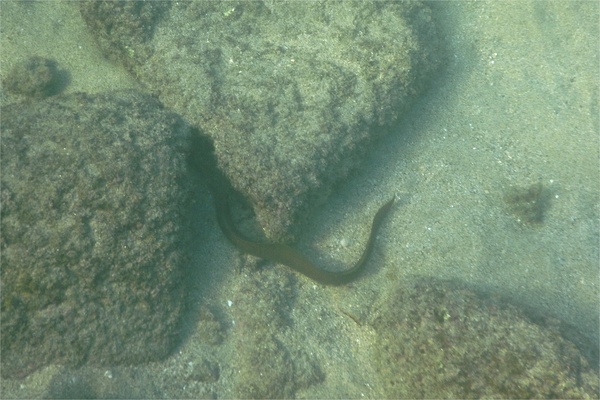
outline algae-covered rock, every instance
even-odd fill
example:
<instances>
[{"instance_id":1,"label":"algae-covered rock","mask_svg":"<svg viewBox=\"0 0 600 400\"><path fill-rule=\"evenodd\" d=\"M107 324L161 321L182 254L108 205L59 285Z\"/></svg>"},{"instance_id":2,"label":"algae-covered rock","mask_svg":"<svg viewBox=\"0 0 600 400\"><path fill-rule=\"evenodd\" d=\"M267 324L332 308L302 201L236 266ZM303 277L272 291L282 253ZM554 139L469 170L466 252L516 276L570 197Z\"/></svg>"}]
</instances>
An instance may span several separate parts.
<instances>
[{"instance_id":1,"label":"algae-covered rock","mask_svg":"<svg viewBox=\"0 0 600 400\"><path fill-rule=\"evenodd\" d=\"M282 275L271 270L257 271L246 279L241 279L235 291L236 295L232 305L232 309L235 325L233 332L234 336L235 358L232 363L235 373L233 377L233 394L235 398L269 399L282 398L294 398L297 391L323 381L324 377L315 359L302 350L298 349L297 344L289 344L290 338L282 333L289 329L290 321L290 309L294 299L291 275Z\"/></svg>"},{"instance_id":2,"label":"algae-covered rock","mask_svg":"<svg viewBox=\"0 0 600 400\"><path fill-rule=\"evenodd\" d=\"M101 1L97 0L81 4L81 13L90 29L94 32L96 40L100 43L107 56L112 59L129 60L133 63L145 60L151 52L151 47L146 44L151 40L156 24L171 7L172 1Z\"/></svg>"},{"instance_id":3,"label":"algae-covered rock","mask_svg":"<svg viewBox=\"0 0 600 400\"><path fill-rule=\"evenodd\" d=\"M156 380L142 369L129 369L125 367L115 367L100 370L94 367L85 366L77 368L62 367L53 375L48 384L45 392L41 398L48 399L144 399L165 398L157 385Z\"/></svg>"},{"instance_id":4,"label":"algae-covered rock","mask_svg":"<svg viewBox=\"0 0 600 400\"><path fill-rule=\"evenodd\" d=\"M7 91L13 94L29 100L38 100L58 93L66 85L67 75L64 71L60 70L55 60L45 58L38 56L32 56L20 62L18 62L11 67L3 81L3 84Z\"/></svg>"},{"instance_id":5,"label":"algae-covered rock","mask_svg":"<svg viewBox=\"0 0 600 400\"><path fill-rule=\"evenodd\" d=\"M290 228L305 214L325 199L333 186L358 165L369 144L405 112L409 104L422 89L437 64L437 39L429 8L419 2L346 1L338 2L228 2L199 1L171 3L171 8L153 14L156 25L151 33L122 26L143 26L149 11L108 12L106 7L123 8L116 3L81 2L81 12L92 32L101 38L100 43L113 57L119 52L122 62L169 106L213 137L219 163L235 188L248 197L267 236L276 240L294 233Z\"/></svg>"},{"instance_id":6,"label":"algae-covered rock","mask_svg":"<svg viewBox=\"0 0 600 400\"><path fill-rule=\"evenodd\" d=\"M135 363L164 357L175 343L185 295L182 272L188 258L188 229L186 222L193 180L188 175L186 162L190 133L187 125L174 114L163 111L159 103L151 96L128 91L99 95L76 94L60 96L30 105L9 106L2 109L1 176L1 232L0 243L2 255L1 284L1 372L3 377L22 377L48 363L81 364Z\"/></svg>"},{"instance_id":7,"label":"algae-covered rock","mask_svg":"<svg viewBox=\"0 0 600 400\"><path fill-rule=\"evenodd\" d=\"M598 377L578 348L561 336L558 322L550 319L541 319L535 323L515 307L489 298L484 298L467 289L446 282L433 280L420 280L414 285L400 285L370 322L378 334L373 355L380 379L381 396L388 398L598 398Z\"/></svg>"}]
</instances>

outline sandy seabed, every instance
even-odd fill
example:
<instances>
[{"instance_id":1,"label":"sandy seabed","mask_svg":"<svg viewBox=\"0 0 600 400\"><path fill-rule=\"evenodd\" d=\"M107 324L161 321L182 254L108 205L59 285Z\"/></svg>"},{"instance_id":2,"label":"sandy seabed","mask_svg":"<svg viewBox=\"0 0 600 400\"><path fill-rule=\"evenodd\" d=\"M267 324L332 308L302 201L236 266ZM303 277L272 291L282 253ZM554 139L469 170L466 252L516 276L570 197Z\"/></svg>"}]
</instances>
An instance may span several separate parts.
<instances>
[{"instance_id":1,"label":"sandy seabed","mask_svg":"<svg viewBox=\"0 0 600 400\"><path fill-rule=\"evenodd\" d=\"M295 394L299 397L353 397L375 395L372 369L364 366L369 353L360 345L371 340L371 333L347 316L366 317L372 304L383 300L396 281L421 276L460 280L474 287L499 294L540 313L560 318L597 342L599 335L598 305L599 263L599 123L598 119L599 7L596 2L439 2L431 4L445 44L445 65L426 95L421 98L393 133L380 142L363 165L315 217L304 238L317 252L326 253L349 264L359 252L368 229L368 222L376 208L393 194L399 202L380 232L371 272L349 288L323 288L301 278L295 298L296 309L291 311L295 331L309 332L298 346L309 352L322 353L324 381ZM2 2L0 34L3 74L14 61L33 54L53 58L72 75L68 91L100 92L118 87L139 87L123 69L103 59L83 25L74 2ZM203 291L214 305L228 311L235 288L236 251L221 234L215 222L199 255L214 272ZM169 360L148 367L148 376L164 372L167 397L195 396L185 384L194 356L202 351L201 336L193 334ZM3 397L41 397L57 367L50 367L19 382L2 381ZM229 397L231 373L222 368L219 382L210 390L195 392L197 396ZM341 335L338 348L323 350L318 339L331 331ZM226 365L234 350L223 347L212 355ZM98 369L99 379L114 380L111 369ZM1 94L2 105L7 101L6 93ZM208 210L201 218L213 218Z\"/></svg>"}]
</instances>

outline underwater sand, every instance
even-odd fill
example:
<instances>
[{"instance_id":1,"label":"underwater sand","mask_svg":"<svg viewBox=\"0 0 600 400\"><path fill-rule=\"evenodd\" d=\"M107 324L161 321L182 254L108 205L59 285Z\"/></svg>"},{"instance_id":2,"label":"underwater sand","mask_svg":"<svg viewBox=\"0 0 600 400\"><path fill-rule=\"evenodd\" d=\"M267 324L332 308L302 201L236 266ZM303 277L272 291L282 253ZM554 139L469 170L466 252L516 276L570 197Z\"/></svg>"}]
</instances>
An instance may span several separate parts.
<instances>
[{"instance_id":1,"label":"underwater sand","mask_svg":"<svg viewBox=\"0 0 600 400\"><path fill-rule=\"evenodd\" d=\"M394 194L399 200L379 233L376 249L365 276L348 287L322 287L300 277L291 315L294 332L287 345L297 342L297 346L318 359L326 380L296 393L299 398L376 396L376 378L367 361L373 333L347 315L367 319L372 307L383 300L395 282L425 276L460 280L480 289L497 293L536 311L569 322L597 343L599 335L598 303L599 267L599 157L598 84L600 36L598 27L599 5L595 2L518 2L439 2L431 5L443 36L447 53L444 69L394 132L373 148L362 169L345 182L313 220L299 246L323 256L323 265L354 262L368 233L370 219L377 208ZM86 30L73 2L2 2L0 32L1 74L18 59L33 54L54 58L72 74L68 91L98 92L119 87L139 87L123 69L103 59ZM235 350L226 341L208 357L220 360L221 378L210 390L186 386L185 372L206 350L192 324L189 338L169 360L148 366L148 373L169 397L216 395L230 398L232 370L228 366ZM202 208L199 217L214 222L197 254L210 272L199 288L197 300L221 308L227 317L236 286L238 253L219 232L211 209ZM56 367L49 367L19 382L2 382L3 397L40 397ZM542 221L523 202L528 193L543 200ZM515 206L514 191L526 193ZM110 380L105 368L96 372ZM211 202L207 191L200 202Z\"/></svg>"}]
</instances>

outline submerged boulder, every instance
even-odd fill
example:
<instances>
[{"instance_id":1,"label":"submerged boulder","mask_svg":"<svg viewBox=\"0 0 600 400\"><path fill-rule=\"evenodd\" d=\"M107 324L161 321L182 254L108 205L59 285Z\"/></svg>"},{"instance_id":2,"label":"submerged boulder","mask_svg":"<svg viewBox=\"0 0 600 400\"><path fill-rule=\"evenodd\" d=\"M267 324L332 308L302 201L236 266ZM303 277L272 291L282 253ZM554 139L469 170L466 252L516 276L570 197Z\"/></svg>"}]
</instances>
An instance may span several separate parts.
<instances>
[{"instance_id":1,"label":"submerged boulder","mask_svg":"<svg viewBox=\"0 0 600 400\"><path fill-rule=\"evenodd\" d=\"M186 160L191 130L173 113L165 112L154 97L130 91L96 95L76 94L60 96L33 104L8 106L2 109L1 176L1 226L0 247L2 254L1 283L1 376L22 377L49 363L75 365L86 363L98 365L141 362L165 357L176 342L185 294L183 271L188 259L188 212L193 182L187 171Z\"/></svg>"},{"instance_id":2,"label":"submerged boulder","mask_svg":"<svg viewBox=\"0 0 600 400\"><path fill-rule=\"evenodd\" d=\"M485 297L459 284L433 279L422 279L414 283L400 284L370 320L376 332L373 359L380 381L380 397L385 398L599 398L598 376L583 352L563 336L561 323L551 318L531 317L515 306L491 297Z\"/></svg>"},{"instance_id":3,"label":"submerged boulder","mask_svg":"<svg viewBox=\"0 0 600 400\"><path fill-rule=\"evenodd\" d=\"M235 188L249 200L267 236L278 240L295 233L292 228L301 217L324 201L334 186L359 164L369 145L404 113L436 67L438 39L429 8L420 2L345 1L341 2L202 2L170 2L168 6L147 3L81 2L81 14L107 53L122 62L166 104L207 133L214 141L219 164Z\"/></svg>"}]
</instances>

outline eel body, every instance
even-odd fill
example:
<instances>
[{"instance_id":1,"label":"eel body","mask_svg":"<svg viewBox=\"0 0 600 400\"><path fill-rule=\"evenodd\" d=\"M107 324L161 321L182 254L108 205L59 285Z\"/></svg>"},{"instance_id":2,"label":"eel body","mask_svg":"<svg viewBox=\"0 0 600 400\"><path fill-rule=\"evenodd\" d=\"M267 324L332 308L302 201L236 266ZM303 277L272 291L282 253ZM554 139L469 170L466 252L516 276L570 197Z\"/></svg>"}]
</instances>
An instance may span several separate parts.
<instances>
[{"instance_id":1,"label":"eel body","mask_svg":"<svg viewBox=\"0 0 600 400\"><path fill-rule=\"evenodd\" d=\"M339 285L345 284L355 279L362 271L372 251L377 231L384 218L393 205L395 198L391 199L378 210L373 219L370 234L366 245L360 258L351 268L341 271L328 271L318 267L297 250L285 244L271 243L261 243L252 241L243 236L234 225L228 200L225 196L215 196L215 205L218 223L226 238L242 251L251 255L285 265L322 284Z\"/></svg>"}]
</instances>

